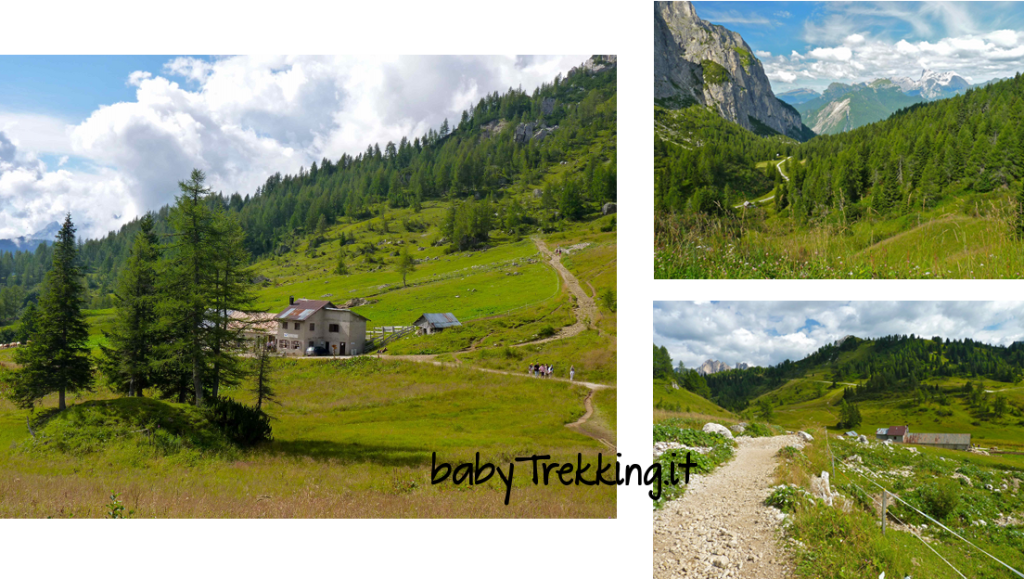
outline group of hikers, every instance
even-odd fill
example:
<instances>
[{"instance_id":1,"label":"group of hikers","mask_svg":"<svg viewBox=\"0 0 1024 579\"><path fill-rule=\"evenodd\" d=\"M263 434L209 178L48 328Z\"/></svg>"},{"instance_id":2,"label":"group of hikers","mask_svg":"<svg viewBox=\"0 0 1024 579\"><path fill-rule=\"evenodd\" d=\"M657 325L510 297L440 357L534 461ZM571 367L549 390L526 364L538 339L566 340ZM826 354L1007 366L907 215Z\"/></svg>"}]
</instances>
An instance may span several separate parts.
<instances>
[{"instance_id":1,"label":"group of hikers","mask_svg":"<svg viewBox=\"0 0 1024 579\"><path fill-rule=\"evenodd\" d=\"M553 365L545 364L530 364L528 370L528 375L543 377L547 378L554 375ZM569 375L571 382L574 378L575 371L574 366L570 366Z\"/></svg>"}]
</instances>

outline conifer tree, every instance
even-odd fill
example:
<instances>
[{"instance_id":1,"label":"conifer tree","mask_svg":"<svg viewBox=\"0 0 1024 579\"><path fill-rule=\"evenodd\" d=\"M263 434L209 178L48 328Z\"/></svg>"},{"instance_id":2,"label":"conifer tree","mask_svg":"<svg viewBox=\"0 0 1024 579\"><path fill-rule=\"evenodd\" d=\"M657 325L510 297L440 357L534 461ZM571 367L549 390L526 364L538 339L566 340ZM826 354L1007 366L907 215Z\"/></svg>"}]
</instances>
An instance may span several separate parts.
<instances>
[{"instance_id":1,"label":"conifer tree","mask_svg":"<svg viewBox=\"0 0 1024 579\"><path fill-rule=\"evenodd\" d=\"M402 277L403 283L403 287L406 287L406 279L407 275L415 270L415 259L409 254L407 249L404 247L396 263L396 270Z\"/></svg>"},{"instance_id":2,"label":"conifer tree","mask_svg":"<svg viewBox=\"0 0 1024 579\"><path fill-rule=\"evenodd\" d=\"M245 312L251 311L255 296L255 289L252 283L253 273L248 264L249 256L244 247L244 234L236 218L219 210L215 215L214 241L215 255L211 292L212 302L206 313L209 319L210 331L209 343L211 362L209 379L212 395L216 398L222 385L237 385L246 373L237 352L244 348L244 332L252 323L251 319Z\"/></svg>"},{"instance_id":3,"label":"conifer tree","mask_svg":"<svg viewBox=\"0 0 1024 579\"><path fill-rule=\"evenodd\" d=\"M256 408L261 411L263 402L275 400L275 393L271 386L274 367L274 361L272 357L269 343L263 339L256 339L252 346L252 363L253 391L257 397Z\"/></svg>"},{"instance_id":4,"label":"conifer tree","mask_svg":"<svg viewBox=\"0 0 1024 579\"><path fill-rule=\"evenodd\" d=\"M204 397L204 379L209 356L208 341L211 328L207 313L212 303L218 247L215 241L217 235L214 215L206 201L211 192L204 186L205 176L201 170L193 169L189 180L178 182L181 192L170 212L170 221L173 229L172 240L166 250L169 256L161 273L160 302L161 329L169 336L167 342L161 345L164 365L178 365L180 370L191 375L191 392L196 405L202 406ZM187 384L177 383L175 389L179 403L187 401Z\"/></svg>"},{"instance_id":5,"label":"conifer tree","mask_svg":"<svg viewBox=\"0 0 1024 579\"><path fill-rule=\"evenodd\" d=\"M54 245L52 267L46 274L34 329L28 344L15 352L15 360L21 367L16 374L10 397L22 408L31 408L39 399L53 392L58 393L58 410L66 409L66 393L90 391L93 379L91 362L87 345L88 329L82 309L84 292L81 269L78 260L74 226L68 213Z\"/></svg>"},{"instance_id":6,"label":"conifer tree","mask_svg":"<svg viewBox=\"0 0 1024 579\"><path fill-rule=\"evenodd\" d=\"M141 229L137 234L125 269L122 273L116 294L117 303L113 330L106 335L110 346L100 346L103 356L98 362L99 368L116 390L132 396L143 396L146 389L154 385L158 380L154 364L154 354L156 347L162 340L158 331L157 300L157 261L159 257L158 242L153 230L154 224L152 216L147 214L140 223Z\"/></svg>"}]
</instances>

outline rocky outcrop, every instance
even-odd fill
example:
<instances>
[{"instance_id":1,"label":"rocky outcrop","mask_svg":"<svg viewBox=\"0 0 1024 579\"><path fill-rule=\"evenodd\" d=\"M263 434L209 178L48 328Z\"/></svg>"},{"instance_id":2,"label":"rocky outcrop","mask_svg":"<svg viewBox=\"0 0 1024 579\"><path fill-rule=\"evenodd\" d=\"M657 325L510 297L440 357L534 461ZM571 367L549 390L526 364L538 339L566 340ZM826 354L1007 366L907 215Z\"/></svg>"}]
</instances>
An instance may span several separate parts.
<instances>
[{"instance_id":1,"label":"rocky outcrop","mask_svg":"<svg viewBox=\"0 0 1024 579\"><path fill-rule=\"evenodd\" d=\"M567 74L566 78L572 77L576 74L584 73L592 76L602 72L616 68L617 64L617 55L593 55L586 61L577 67L573 67Z\"/></svg>"},{"instance_id":2,"label":"rocky outcrop","mask_svg":"<svg viewBox=\"0 0 1024 579\"><path fill-rule=\"evenodd\" d=\"M605 203L602 207L602 215L607 215L616 213L617 207L617 203Z\"/></svg>"},{"instance_id":3,"label":"rocky outcrop","mask_svg":"<svg viewBox=\"0 0 1024 579\"><path fill-rule=\"evenodd\" d=\"M725 363L715 360L708 359L696 371L701 375L706 375L728 370L732 369Z\"/></svg>"},{"instance_id":4,"label":"rocky outcrop","mask_svg":"<svg viewBox=\"0 0 1024 579\"><path fill-rule=\"evenodd\" d=\"M541 142L548 136L554 132L558 127L557 125L553 127L545 127L540 129L532 136L530 140L533 141Z\"/></svg>"},{"instance_id":5,"label":"rocky outcrop","mask_svg":"<svg viewBox=\"0 0 1024 579\"><path fill-rule=\"evenodd\" d=\"M543 121L537 122L520 123L514 130L514 138L515 142L521 145L531 141L537 141L538 143L542 141L553 132L558 129L557 125L553 127L547 127Z\"/></svg>"},{"instance_id":6,"label":"rocky outcrop","mask_svg":"<svg viewBox=\"0 0 1024 579\"><path fill-rule=\"evenodd\" d=\"M541 114L544 116L550 116L554 112L556 103L556 99L551 97L547 97L541 100Z\"/></svg>"},{"instance_id":7,"label":"rocky outcrop","mask_svg":"<svg viewBox=\"0 0 1024 579\"><path fill-rule=\"evenodd\" d=\"M655 100L661 104L679 107L698 104L715 108L722 117L758 134L769 134L773 131L800 140L813 136L802 123L799 113L794 108L775 97L761 63L740 35L723 27L700 20L691 2L656 2L654 19L655 83Z\"/></svg>"}]
</instances>

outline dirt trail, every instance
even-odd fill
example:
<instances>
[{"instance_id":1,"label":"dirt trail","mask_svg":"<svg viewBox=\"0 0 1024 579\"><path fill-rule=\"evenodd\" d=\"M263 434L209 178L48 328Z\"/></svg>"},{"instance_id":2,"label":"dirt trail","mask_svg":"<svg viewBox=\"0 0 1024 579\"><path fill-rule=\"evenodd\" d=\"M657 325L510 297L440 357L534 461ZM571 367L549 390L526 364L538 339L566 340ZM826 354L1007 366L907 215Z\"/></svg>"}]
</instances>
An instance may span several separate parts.
<instances>
[{"instance_id":1,"label":"dirt trail","mask_svg":"<svg viewBox=\"0 0 1024 579\"><path fill-rule=\"evenodd\" d=\"M544 241L538 238L532 239L540 251L549 259L549 263L558 273L569 290L578 299L574 313L577 320L573 325L560 329L556 335L549 338L516 345L537 344L566 338L578 335L587 328L588 322L594 323L601 317L595 301L580 285L575 276L564 267L560 261L561 256L555 255L547 246Z\"/></svg>"},{"instance_id":2,"label":"dirt trail","mask_svg":"<svg viewBox=\"0 0 1024 579\"><path fill-rule=\"evenodd\" d=\"M777 512L763 504L773 483L773 474L778 461L776 453L785 446L803 447L802 441L795 435L759 438L739 437L737 453L733 460L708 476L692 477L683 497L668 504L654 515L654 578L737 578L780 579L791 575L788 558L776 539L778 525Z\"/></svg>"}]
</instances>

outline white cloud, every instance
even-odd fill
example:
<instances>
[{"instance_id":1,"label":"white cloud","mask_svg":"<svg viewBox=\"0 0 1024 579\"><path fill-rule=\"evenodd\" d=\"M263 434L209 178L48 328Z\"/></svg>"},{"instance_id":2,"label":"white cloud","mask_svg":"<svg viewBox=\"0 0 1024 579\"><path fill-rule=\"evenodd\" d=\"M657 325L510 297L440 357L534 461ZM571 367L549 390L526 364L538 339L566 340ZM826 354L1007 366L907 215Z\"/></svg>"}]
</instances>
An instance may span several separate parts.
<instances>
[{"instance_id":1,"label":"white cloud","mask_svg":"<svg viewBox=\"0 0 1024 579\"><path fill-rule=\"evenodd\" d=\"M654 307L654 344L666 346L675 361L693 369L707 359L716 359L732 365L741 361L764 366L778 364L786 359L799 360L826 344L850 335L867 338L901 334L958 339L969 338L991 344L1008 345L1024 338L1024 302L729 302L709 304L697 304L689 302L655 302Z\"/></svg>"},{"instance_id":2,"label":"white cloud","mask_svg":"<svg viewBox=\"0 0 1024 579\"><path fill-rule=\"evenodd\" d=\"M854 83L895 76L917 79L925 69L943 72L952 71L973 82L978 82L1012 76L1021 69L1024 56L1024 34L1009 30L1000 30L982 36L969 34L930 41L924 40L913 42L905 38L894 41L880 38L871 38L859 33L836 35L831 38L844 38L839 44L818 46L801 53L795 50L788 56L779 56L762 59L768 78L787 84L799 81L803 85L820 88L834 81ZM782 90L792 87L778 87Z\"/></svg>"},{"instance_id":3,"label":"white cloud","mask_svg":"<svg viewBox=\"0 0 1024 579\"><path fill-rule=\"evenodd\" d=\"M766 74L770 80L777 80L786 83L791 83L796 80L797 76L795 73L783 70L778 71L774 71L768 72Z\"/></svg>"},{"instance_id":4,"label":"white cloud","mask_svg":"<svg viewBox=\"0 0 1024 579\"><path fill-rule=\"evenodd\" d=\"M1005 48L1011 48L1017 46L1019 43L1019 35L1016 31L1010 30L999 30L988 34L984 37L998 46Z\"/></svg>"},{"instance_id":5,"label":"white cloud","mask_svg":"<svg viewBox=\"0 0 1024 579\"><path fill-rule=\"evenodd\" d=\"M816 48L810 51L809 55L814 58L821 60L848 61L852 58L852 51L849 47L843 46L838 47L828 48Z\"/></svg>"},{"instance_id":6,"label":"white cloud","mask_svg":"<svg viewBox=\"0 0 1024 579\"><path fill-rule=\"evenodd\" d=\"M587 59L583 55L558 57L468 56L439 57L245 56L204 60L180 57L167 62L161 71L135 71L125 81L136 89L136 100L100 106L85 121L73 126L51 117L0 112L0 131L6 132L22 160L34 160L40 153L68 157L53 173L40 166L33 173L5 171L0 177L4 202L0 207L0 238L26 234L56 219L70 208L84 235L98 236L143 212L173 201L177 184L193 167L203 169L214 191L251 193L274 172L293 172L325 157L336 159L343 153L358 154L371 144L418 137L445 120L456 121L462 110L486 94L521 86L528 91Z\"/></svg>"},{"instance_id":7,"label":"white cloud","mask_svg":"<svg viewBox=\"0 0 1024 579\"><path fill-rule=\"evenodd\" d=\"M135 71L130 73L126 83L127 86L140 86L142 82L151 78L152 78L152 73L145 71Z\"/></svg>"}]
</instances>

